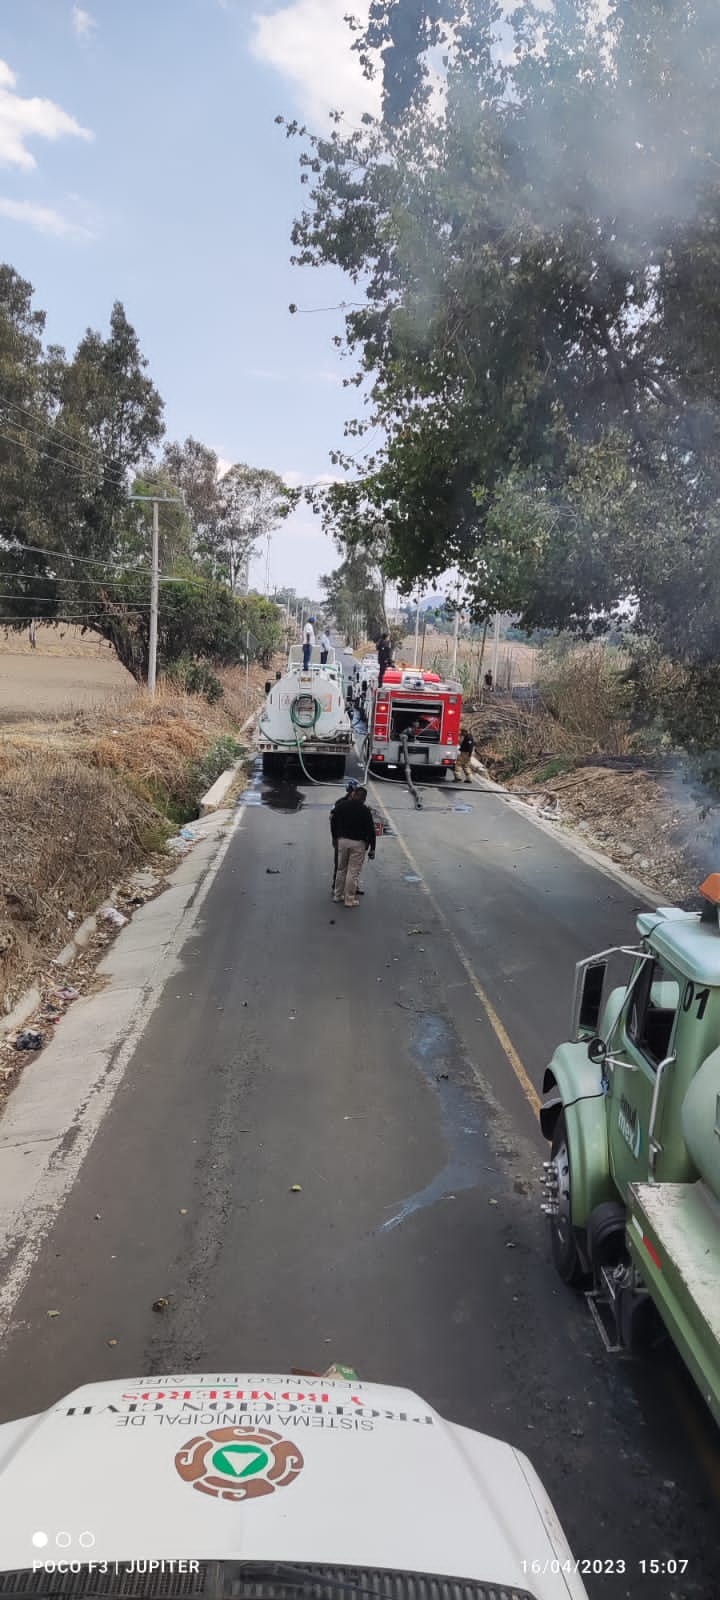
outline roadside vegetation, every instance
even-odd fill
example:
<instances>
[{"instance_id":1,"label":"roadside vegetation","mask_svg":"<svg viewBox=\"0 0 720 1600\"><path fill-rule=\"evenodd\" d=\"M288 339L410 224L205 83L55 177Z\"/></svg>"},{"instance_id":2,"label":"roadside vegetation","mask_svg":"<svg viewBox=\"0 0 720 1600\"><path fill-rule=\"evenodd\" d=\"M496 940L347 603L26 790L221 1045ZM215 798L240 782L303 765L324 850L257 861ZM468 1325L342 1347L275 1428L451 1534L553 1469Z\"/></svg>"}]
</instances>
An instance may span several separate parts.
<instances>
[{"instance_id":1,"label":"roadside vegetation","mask_svg":"<svg viewBox=\"0 0 720 1600\"><path fill-rule=\"evenodd\" d=\"M82 920L97 908L130 870L152 859L161 875L173 869L165 844L180 826L197 816L198 802L218 776L241 756L245 747L237 731L260 696L264 669L255 668L246 692L244 670L221 673L222 698L211 703L202 695L184 693L166 679L152 701L142 691L100 711L19 726L0 740L0 991L5 1012L59 950Z\"/></svg>"},{"instance_id":2,"label":"roadside vegetation","mask_svg":"<svg viewBox=\"0 0 720 1600\"><path fill-rule=\"evenodd\" d=\"M159 498L159 593L158 641L160 669L189 670L194 663L207 672L248 660L267 664L283 640L285 617L273 602L247 591L248 564L257 544L287 516L298 499L275 472L239 462L221 474L217 453L191 437L182 442L164 441L163 402L151 378L135 332L118 302L112 308L107 336L89 329L72 356L44 342L45 313L35 305L33 288L9 263L0 267L0 626L24 631L40 624L74 624L104 637L139 684L148 676L151 600L152 497Z\"/></svg>"},{"instance_id":3,"label":"roadside vegetation","mask_svg":"<svg viewBox=\"0 0 720 1600\"><path fill-rule=\"evenodd\" d=\"M310 496L344 555L346 577L359 565L413 595L459 572L461 605L476 626L507 612L533 635L567 630L586 640L630 625L654 664L638 680L627 726L638 739L642 687L645 716L714 771L720 767L720 494L720 136L715 110L720 92L720 14L714 0L608 0L607 5L504 6L488 0L373 0L367 24L349 21L351 47L381 90L381 111L356 125L339 113L329 136L290 121L284 129L299 142L304 199L293 230L294 261L307 268L340 267L351 285L342 345L364 403L332 459L347 475ZM546 709L568 757L595 740L561 682ZM601 704L610 706L615 689L606 681Z\"/></svg>"}]
</instances>

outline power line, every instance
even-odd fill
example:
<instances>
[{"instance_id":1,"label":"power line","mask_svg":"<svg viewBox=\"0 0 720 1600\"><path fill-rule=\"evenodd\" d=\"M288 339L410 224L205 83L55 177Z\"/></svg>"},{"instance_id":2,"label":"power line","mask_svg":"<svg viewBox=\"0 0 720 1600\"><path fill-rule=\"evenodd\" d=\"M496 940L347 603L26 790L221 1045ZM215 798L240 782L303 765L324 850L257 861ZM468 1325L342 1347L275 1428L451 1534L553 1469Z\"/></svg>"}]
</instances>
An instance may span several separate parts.
<instances>
[{"instance_id":1,"label":"power line","mask_svg":"<svg viewBox=\"0 0 720 1600\"><path fill-rule=\"evenodd\" d=\"M8 629L18 624L45 622L53 626L69 622L86 623L113 620L114 614L106 611L91 613L73 613L67 612L51 617L43 617L36 614L28 615L19 615L15 614L6 618L0 617L0 628ZM120 621L127 620L128 613L116 617ZM137 614L137 608L133 608L132 614Z\"/></svg>"},{"instance_id":2,"label":"power line","mask_svg":"<svg viewBox=\"0 0 720 1600\"><path fill-rule=\"evenodd\" d=\"M77 474L86 473L92 468L96 471L101 470L105 477L115 481L118 486L125 481L125 475L120 468L106 466L101 456L93 458L89 456L85 457L59 442L54 440L50 434L35 430L26 422L15 422L13 416L6 416L5 420L7 424L34 436L32 443L39 453L47 454L50 447L58 451L59 463L68 470ZM0 436L9 443L21 448L27 449L31 447L25 439L19 439L3 434ZM35 439L40 440L45 439L48 444L35 443Z\"/></svg>"},{"instance_id":3,"label":"power line","mask_svg":"<svg viewBox=\"0 0 720 1600\"><path fill-rule=\"evenodd\" d=\"M16 423L10 418L11 425L25 430L47 440L57 448L65 452L68 456L89 462L96 466L101 464L106 475L117 477L124 480L125 475L121 467L106 466L99 445L83 444L67 431L52 423L52 433L37 425L41 420L30 410L0 392L0 405L9 406L23 415L31 419L31 423ZM67 445L57 441L56 434L60 434L60 439L66 439L71 442Z\"/></svg>"},{"instance_id":4,"label":"power line","mask_svg":"<svg viewBox=\"0 0 720 1600\"><path fill-rule=\"evenodd\" d=\"M41 453L47 454L50 447L59 453L59 463L78 476L93 469L119 488L127 488L128 474L120 467L108 465L100 452L93 453L93 447L76 446L75 450L57 441L52 434L38 429L25 422L16 423L12 417L6 417L7 424L31 435L34 447ZM0 433L5 442L27 450L32 447L27 440ZM158 485L152 480L148 480L147 487L174 487L171 485ZM34 443L35 439L48 441L45 446ZM5 401L0 395L0 405L16 403Z\"/></svg>"},{"instance_id":5,"label":"power line","mask_svg":"<svg viewBox=\"0 0 720 1600\"><path fill-rule=\"evenodd\" d=\"M150 572L150 567L143 564L135 567L128 567L117 561L110 561L87 557L76 554L67 549L60 551L15 540L11 545L0 545L0 557L19 551L37 554L62 560L67 560L94 567L118 571L124 576L133 576L139 573ZM168 585L173 584L178 585L187 584L208 589L229 587L219 581L194 575L161 576L160 583ZM55 582L80 582L121 581L109 579L82 580L74 578L62 578L58 576L51 580ZM25 574L31 577L36 574ZM44 573L39 576L48 576Z\"/></svg>"},{"instance_id":6,"label":"power line","mask_svg":"<svg viewBox=\"0 0 720 1600\"><path fill-rule=\"evenodd\" d=\"M8 405L31 419L35 425L40 420L32 410L19 404L19 402L12 400L7 395L0 393L0 404ZM68 430L60 428L57 424L53 424L54 431L70 441L70 448L74 451L93 452L96 447L81 445Z\"/></svg>"},{"instance_id":7,"label":"power line","mask_svg":"<svg viewBox=\"0 0 720 1600\"><path fill-rule=\"evenodd\" d=\"M29 452L33 447L40 454L47 454L50 446L41 444L33 445L25 439L16 438L0 431L0 438L11 445ZM59 463L72 475L79 477L88 470L87 463L77 464L65 459L61 455ZM18 427L25 426L24 424L14 424L10 417L9 425ZM120 488L120 480L116 479L116 487ZM62 451L64 447L59 445L58 449ZM112 473L108 473L108 477L113 478Z\"/></svg>"},{"instance_id":8,"label":"power line","mask_svg":"<svg viewBox=\"0 0 720 1600\"><path fill-rule=\"evenodd\" d=\"M55 558L68 560L86 565L130 572L136 571L141 569L124 567L121 562L83 556L74 553L66 548L62 551L16 541L11 545L0 546L0 554L21 550Z\"/></svg>"},{"instance_id":9,"label":"power line","mask_svg":"<svg viewBox=\"0 0 720 1600\"><path fill-rule=\"evenodd\" d=\"M111 615L115 613L136 611L149 609L152 602L143 600L137 601L122 601L109 600L102 611L97 609L99 601L88 597L87 601L79 600L70 603L92 609L94 615ZM13 601L30 603L40 605L51 606L58 603L58 596L37 596L30 594L12 594L0 593L0 601ZM172 612L174 608L165 606L166 612ZM174 615L180 615L181 611L175 608ZM2 625L2 616L0 612L0 625Z\"/></svg>"}]
</instances>

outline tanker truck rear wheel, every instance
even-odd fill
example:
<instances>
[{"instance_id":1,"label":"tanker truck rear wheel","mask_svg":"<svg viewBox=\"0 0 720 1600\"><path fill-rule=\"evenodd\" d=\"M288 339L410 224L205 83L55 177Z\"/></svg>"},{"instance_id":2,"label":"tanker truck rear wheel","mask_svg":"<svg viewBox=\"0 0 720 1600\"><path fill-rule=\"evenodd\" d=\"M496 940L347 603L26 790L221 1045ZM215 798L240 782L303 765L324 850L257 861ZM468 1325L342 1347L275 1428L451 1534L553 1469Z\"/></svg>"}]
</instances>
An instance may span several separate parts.
<instances>
[{"instance_id":1,"label":"tanker truck rear wheel","mask_svg":"<svg viewBox=\"0 0 720 1600\"><path fill-rule=\"evenodd\" d=\"M558 1116L553 1132L550 1158L556 1174L557 1212L549 1217L551 1233L551 1247L554 1264L562 1281L569 1286L580 1288L588 1276L579 1253L572 1221L572 1180L566 1123L563 1113Z\"/></svg>"}]
</instances>

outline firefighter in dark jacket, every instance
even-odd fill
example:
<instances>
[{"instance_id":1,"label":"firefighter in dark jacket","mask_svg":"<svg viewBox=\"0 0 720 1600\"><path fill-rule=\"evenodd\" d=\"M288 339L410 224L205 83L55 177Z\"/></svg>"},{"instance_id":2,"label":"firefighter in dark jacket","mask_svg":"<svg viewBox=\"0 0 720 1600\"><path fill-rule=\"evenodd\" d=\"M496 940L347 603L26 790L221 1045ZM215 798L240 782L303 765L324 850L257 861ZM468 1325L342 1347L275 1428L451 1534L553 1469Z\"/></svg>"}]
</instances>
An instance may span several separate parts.
<instances>
[{"instance_id":1,"label":"firefighter in dark jacket","mask_svg":"<svg viewBox=\"0 0 720 1600\"><path fill-rule=\"evenodd\" d=\"M386 671L390 667L394 665L392 646L389 634L386 632L382 634L377 646L377 651L379 671L378 682L381 686Z\"/></svg>"},{"instance_id":2,"label":"firefighter in dark jacket","mask_svg":"<svg viewBox=\"0 0 720 1600\"><path fill-rule=\"evenodd\" d=\"M475 743L472 733L466 728L460 728L461 739L454 774L454 781L460 782L464 780L468 783L472 782L470 767L475 747Z\"/></svg>"},{"instance_id":3,"label":"firefighter in dark jacket","mask_svg":"<svg viewBox=\"0 0 720 1600\"><path fill-rule=\"evenodd\" d=\"M375 823L372 813L366 803L367 790L357 783L353 789L337 802L331 814L331 831L336 851L336 869L333 890L334 903L342 903L350 909L359 906L358 881L366 854L374 860L376 842Z\"/></svg>"}]
</instances>

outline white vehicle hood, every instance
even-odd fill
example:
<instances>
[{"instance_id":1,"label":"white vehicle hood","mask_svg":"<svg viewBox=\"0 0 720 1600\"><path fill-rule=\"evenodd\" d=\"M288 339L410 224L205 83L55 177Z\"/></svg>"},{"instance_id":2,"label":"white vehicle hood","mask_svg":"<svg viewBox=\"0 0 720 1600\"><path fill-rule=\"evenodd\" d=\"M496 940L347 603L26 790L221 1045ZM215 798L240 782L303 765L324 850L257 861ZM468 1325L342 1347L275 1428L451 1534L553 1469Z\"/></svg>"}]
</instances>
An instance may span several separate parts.
<instances>
[{"instance_id":1,"label":"white vehicle hood","mask_svg":"<svg viewBox=\"0 0 720 1600\"><path fill-rule=\"evenodd\" d=\"M212 1560L306 1563L408 1571L463 1578L530 1594L538 1600L583 1600L584 1586L568 1572L552 1571L572 1559L556 1515L529 1461L507 1444L446 1422L413 1392L341 1379L249 1374L191 1375L92 1384L74 1392L45 1413L0 1426L1 1571L16 1570L51 1561Z\"/></svg>"}]
</instances>

